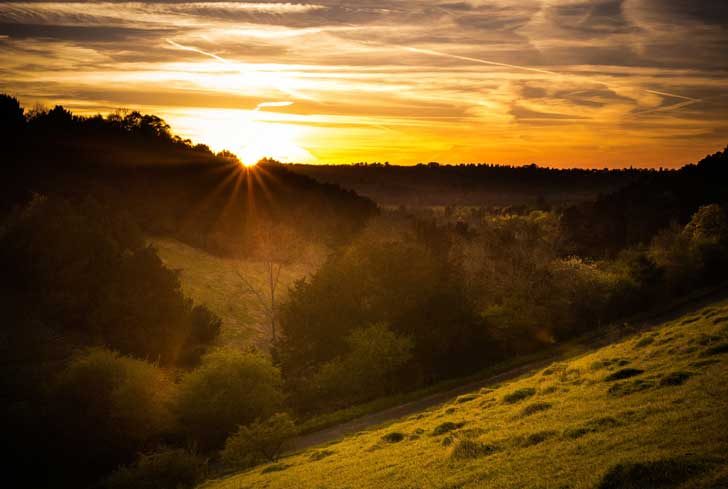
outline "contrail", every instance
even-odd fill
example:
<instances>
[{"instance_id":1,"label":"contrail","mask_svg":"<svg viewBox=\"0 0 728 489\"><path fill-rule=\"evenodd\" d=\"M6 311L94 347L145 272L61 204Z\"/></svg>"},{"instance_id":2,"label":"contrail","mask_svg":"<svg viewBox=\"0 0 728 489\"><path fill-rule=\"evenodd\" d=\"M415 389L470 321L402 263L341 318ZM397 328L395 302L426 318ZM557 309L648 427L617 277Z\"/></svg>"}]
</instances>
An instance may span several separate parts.
<instances>
[{"instance_id":1,"label":"contrail","mask_svg":"<svg viewBox=\"0 0 728 489\"><path fill-rule=\"evenodd\" d=\"M193 52L207 56L226 64L232 64L227 60L213 53L210 53L197 48L180 44L172 40L166 39L167 43L178 49Z\"/></svg>"},{"instance_id":2,"label":"contrail","mask_svg":"<svg viewBox=\"0 0 728 489\"><path fill-rule=\"evenodd\" d=\"M664 92L654 90L644 89L646 92L664 96L678 98L694 102L698 102L702 101L701 99L697 99L685 96Z\"/></svg>"},{"instance_id":3,"label":"contrail","mask_svg":"<svg viewBox=\"0 0 728 489\"><path fill-rule=\"evenodd\" d=\"M220 56L191 46L185 46L170 39L166 39L166 42L177 49L193 52L212 58L222 63L235 67L235 64ZM316 99L312 97L274 83L274 87L278 90L292 97L307 100L316 101ZM238 73L243 76L247 74L238 68L237 69Z\"/></svg>"},{"instance_id":4,"label":"contrail","mask_svg":"<svg viewBox=\"0 0 728 489\"><path fill-rule=\"evenodd\" d=\"M697 103L702 102L702 100L696 99L691 99L671 105L658 107L641 111L635 112L636 115L640 115L657 112L664 112L676 109L685 107ZM684 97L677 97L680 98L686 98Z\"/></svg>"},{"instance_id":5,"label":"contrail","mask_svg":"<svg viewBox=\"0 0 728 489\"><path fill-rule=\"evenodd\" d=\"M294 102L290 101L278 101L276 102L264 102L259 104L255 107L254 111L258 111L262 108L269 107L283 107L290 106L294 104Z\"/></svg>"},{"instance_id":6,"label":"contrail","mask_svg":"<svg viewBox=\"0 0 728 489\"><path fill-rule=\"evenodd\" d=\"M457 55L433 50L416 48L403 46L400 46L402 49L416 53L427 54L435 56L446 57L468 61L484 64L528 71L551 75L558 76L562 76L562 74L552 71L509 64L491 61L478 58Z\"/></svg>"},{"instance_id":7,"label":"contrail","mask_svg":"<svg viewBox=\"0 0 728 489\"><path fill-rule=\"evenodd\" d=\"M457 55L439 51L403 46L395 46L407 51L441 57L445 57L489 65L509 68L561 77L566 77L587 78L591 81L602 84L608 88L612 89L609 83L601 80L592 79L584 76L557 72L553 71L510 64L491 61L479 58ZM639 90L658 95L682 99L687 101L644 111L638 112L635 114L641 114L658 111L667 111L680 108L697 103L703 100L690 97L659 91L649 89L639 88Z\"/></svg>"}]
</instances>

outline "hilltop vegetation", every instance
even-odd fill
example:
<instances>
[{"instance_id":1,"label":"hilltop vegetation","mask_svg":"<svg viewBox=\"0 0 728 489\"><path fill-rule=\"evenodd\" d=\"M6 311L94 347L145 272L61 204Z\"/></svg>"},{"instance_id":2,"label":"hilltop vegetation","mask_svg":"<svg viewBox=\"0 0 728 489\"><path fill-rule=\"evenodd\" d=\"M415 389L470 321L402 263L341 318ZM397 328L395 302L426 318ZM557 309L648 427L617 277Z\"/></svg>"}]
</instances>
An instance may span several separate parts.
<instances>
[{"instance_id":1,"label":"hilltop vegetation","mask_svg":"<svg viewBox=\"0 0 728 489\"><path fill-rule=\"evenodd\" d=\"M289 165L294 172L311 177L323 182L336 184L370 198L382 206L406 206L411 208L437 206L472 206L489 208L506 207L544 207L591 200L600 194L611 192L649 175L662 174L663 170L629 169L556 169L540 167L534 164L523 166L512 166L489 164L472 164L446 165L433 162L412 166L402 166L378 163L359 163L351 165Z\"/></svg>"},{"instance_id":2,"label":"hilltop vegetation","mask_svg":"<svg viewBox=\"0 0 728 489\"><path fill-rule=\"evenodd\" d=\"M75 115L60 106L47 110L25 112L15 98L0 94L0 128L4 136L2 179L0 186L0 211L28 201L34 193L59 196L73 202L91 198L116 211L128 213L145 233L172 237L217 254L240 256L254 252L256 228L274 223L287 226L309 239L316 239L329 244L346 242L377 210L371 201L334 185L319 183L310 178L290 172L284 166L269 160L252 169L245 169L235 156L225 151L214 155L206 145L196 145L172 135L169 125L158 117L133 111L87 117Z\"/></svg>"},{"instance_id":3,"label":"hilltop vegetation","mask_svg":"<svg viewBox=\"0 0 728 489\"><path fill-rule=\"evenodd\" d=\"M620 342L572 360L558 362L518 380L458 397L446 404L380 428L362 432L330 445L313 448L266 466L204 485L204 489L289 488L403 488L466 489L482 487L517 488L623 489L628 488L720 488L728 482L728 419L725 415L728 389L724 380L728 372L728 302L724 301L678 318Z\"/></svg>"}]
</instances>

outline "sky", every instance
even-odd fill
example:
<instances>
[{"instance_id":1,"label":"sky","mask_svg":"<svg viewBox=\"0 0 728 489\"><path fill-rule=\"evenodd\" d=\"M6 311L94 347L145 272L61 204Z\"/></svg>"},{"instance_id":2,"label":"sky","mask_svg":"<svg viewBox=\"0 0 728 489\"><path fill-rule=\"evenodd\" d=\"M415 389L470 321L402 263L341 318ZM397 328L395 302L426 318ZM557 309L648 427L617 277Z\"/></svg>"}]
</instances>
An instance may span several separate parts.
<instances>
[{"instance_id":1,"label":"sky","mask_svg":"<svg viewBox=\"0 0 728 489\"><path fill-rule=\"evenodd\" d=\"M479 162L567 167L682 166L728 145L728 0L331 0L224 2L167 0L151 2L0 2L0 91L16 96L25 107L62 105L80 114L110 113L121 108L153 113L167 119L176 134L217 150L230 149L248 163L267 155L281 160L314 163L390 162L394 164Z\"/></svg>"}]
</instances>

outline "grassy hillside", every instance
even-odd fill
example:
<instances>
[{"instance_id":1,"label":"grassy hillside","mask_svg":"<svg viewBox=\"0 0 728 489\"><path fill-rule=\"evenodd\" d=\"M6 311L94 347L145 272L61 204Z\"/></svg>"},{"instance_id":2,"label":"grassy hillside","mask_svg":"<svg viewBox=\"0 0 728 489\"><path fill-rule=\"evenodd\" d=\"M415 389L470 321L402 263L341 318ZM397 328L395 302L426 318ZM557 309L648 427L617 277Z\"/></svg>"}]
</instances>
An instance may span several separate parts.
<instances>
[{"instance_id":1,"label":"grassy hillside","mask_svg":"<svg viewBox=\"0 0 728 489\"><path fill-rule=\"evenodd\" d=\"M155 238L150 241L157 250L161 259L169 268L180 271L180 278L184 292L196 302L206 305L223 320L219 342L223 344L242 346L254 345L265 347L270 334L263 308L253 294L247 291L237 272L239 272L253 284L262 285L265 279L263 264L255 261L221 258L173 239ZM286 292L291 284L314 270L314 265L298 263L283 268L281 272L278 299L285 297Z\"/></svg>"},{"instance_id":2,"label":"grassy hillside","mask_svg":"<svg viewBox=\"0 0 728 489\"><path fill-rule=\"evenodd\" d=\"M629 339L564 363L558 363L510 383L463 395L446 404L379 429L363 432L330 445L319 447L219 481L207 482L205 489L285 488L350 489L377 488L600 488L716 488L728 486L728 342L728 300L674 320Z\"/></svg>"}]
</instances>

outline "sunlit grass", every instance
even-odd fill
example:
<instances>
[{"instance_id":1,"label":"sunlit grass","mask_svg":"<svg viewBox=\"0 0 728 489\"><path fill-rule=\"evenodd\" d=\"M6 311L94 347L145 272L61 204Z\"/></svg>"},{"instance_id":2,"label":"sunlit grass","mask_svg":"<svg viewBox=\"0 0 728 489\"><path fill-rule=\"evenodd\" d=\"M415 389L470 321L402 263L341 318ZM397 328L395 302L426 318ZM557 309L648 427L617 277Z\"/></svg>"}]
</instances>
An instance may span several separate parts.
<instances>
[{"instance_id":1,"label":"sunlit grass","mask_svg":"<svg viewBox=\"0 0 728 489\"><path fill-rule=\"evenodd\" d=\"M324 447L317 447L280 461L281 470L270 472L263 465L231 477L204 485L206 489L281 488L491 488L584 488L613 487L601 480L610 468L623 464L670 460L650 466L661 470L666 466L690 474L686 483L676 479L661 487L708 487L728 477L728 416L724 415L728 394L728 302L723 302L672 321L634 337L571 360L557 363L511 383L481 390L387 426L360 433ZM615 477L634 476L625 464Z\"/></svg>"},{"instance_id":2,"label":"sunlit grass","mask_svg":"<svg viewBox=\"0 0 728 489\"><path fill-rule=\"evenodd\" d=\"M150 243L157 249L162 260L169 268L180 271L180 278L184 292L197 303L205 304L223 320L222 330L218 341L222 344L242 346L256 345L266 348L269 338L268 324L261 306L254 296L247 291L235 271L239 271L254 284L264 282L265 271L260 263L252 260L240 260L217 257L173 239L153 238ZM312 266L299 263L284 267L281 271L279 291L282 299L291 283L312 271Z\"/></svg>"}]
</instances>

